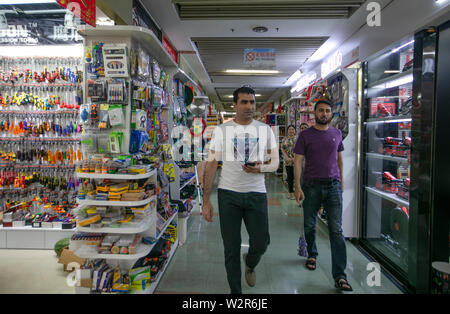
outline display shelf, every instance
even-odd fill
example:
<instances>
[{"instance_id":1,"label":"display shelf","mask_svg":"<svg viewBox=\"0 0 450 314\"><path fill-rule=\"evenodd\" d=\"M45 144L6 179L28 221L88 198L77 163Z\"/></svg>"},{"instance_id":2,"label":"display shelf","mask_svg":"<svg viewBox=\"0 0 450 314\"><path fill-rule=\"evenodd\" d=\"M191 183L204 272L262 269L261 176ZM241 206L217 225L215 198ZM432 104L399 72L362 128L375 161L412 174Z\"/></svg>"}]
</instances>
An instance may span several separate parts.
<instances>
[{"instance_id":1,"label":"display shelf","mask_svg":"<svg viewBox=\"0 0 450 314\"><path fill-rule=\"evenodd\" d=\"M409 208L409 202L401 198L394 194L381 191L377 189L369 187L366 187L366 190L372 194L379 196L385 199L401 205L405 206Z\"/></svg>"},{"instance_id":2,"label":"display shelf","mask_svg":"<svg viewBox=\"0 0 450 314\"><path fill-rule=\"evenodd\" d=\"M375 153L366 153L366 156L372 158L386 160L398 162L403 162L407 163L408 162L408 158L404 157L399 157L386 155Z\"/></svg>"},{"instance_id":3,"label":"display shelf","mask_svg":"<svg viewBox=\"0 0 450 314\"><path fill-rule=\"evenodd\" d=\"M181 188L179 189L181 190L192 182L195 178L195 173L193 176L186 181L185 182Z\"/></svg>"},{"instance_id":4,"label":"display shelf","mask_svg":"<svg viewBox=\"0 0 450 314\"><path fill-rule=\"evenodd\" d=\"M383 84L397 80L399 80L409 75L412 75L413 73L413 69L411 69L404 72L393 75L386 78L382 79L379 80L369 84L368 87L369 89L372 88L376 87Z\"/></svg>"},{"instance_id":5,"label":"display shelf","mask_svg":"<svg viewBox=\"0 0 450 314\"><path fill-rule=\"evenodd\" d=\"M413 119L409 116L390 116L392 117L376 118L372 118L366 119L368 120L363 123L374 123L385 122L389 123L404 122L411 122L412 120Z\"/></svg>"},{"instance_id":6,"label":"display shelf","mask_svg":"<svg viewBox=\"0 0 450 314\"><path fill-rule=\"evenodd\" d=\"M187 83L189 82L198 88L198 85L187 73L180 69L179 68L175 74L174 73L174 78L176 79L180 79L183 83Z\"/></svg>"},{"instance_id":7,"label":"display shelf","mask_svg":"<svg viewBox=\"0 0 450 314\"><path fill-rule=\"evenodd\" d=\"M126 234L135 234L144 232L150 228L155 222L155 218L150 215L146 217L136 226L131 227L126 224L121 227L115 228L111 227L107 227L95 229L88 227L77 227L76 230L81 232L102 233Z\"/></svg>"},{"instance_id":8,"label":"display shelf","mask_svg":"<svg viewBox=\"0 0 450 314\"><path fill-rule=\"evenodd\" d=\"M141 27L128 25L102 26L98 26L94 28L86 25L83 25L78 28L79 35L83 36L96 37L100 38L109 37L117 38L124 37L131 37L151 52L153 57L157 59L160 64L165 67L177 67L176 63L165 49L153 32L148 29Z\"/></svg>"},{"instance_id":9,"label":"display shelf","mask_svg":"<svg viewBox=\"0 0 450 314\"><path fill-rule=\"evenodd\" d=\"M153 248L155 246L156 242L150 245L140 243L136 248L136 254L97 254L92 252L92 250L86 250L86 246L83 246L76 250L75 249L75 253L78 257L92 259L97 259L120 260L136 260L141 258L149 254Z\"/></svg>"},{"instance_id":10,"label":"display shelf","mask_svg":"<svg viewBox=\"0 0 450 314\"><path fill-rule=\"evenodd\" d=\"M152 177L150 176L156 175L157 171L158 170L154 169L152 171L142 174L111 174L89 173L76 173L77 177L80 178L101 179L107 179L128 180L137 180Z\"/></svg>"},{"instance_id":11,"label":"display shelf","mask_svg":"<svg viewBox=\"0 0 450 314\"><path fill-rule=\"evenodd\" d=\"M131 294L153 294L157 287L169 264L171 261L177 249L179 244L179 240L177 239L171 247L167 260L161 271L157 274L157 279L153 282L144 290L133 290L132 289Z\"/></svg>"},{"instance_id":12,"label":"display shelf","mask_svg":"<svg viewBox=\"0 0 450 314\"><path fill-rule=\"evenodd\" d=\"M178 214L178 212L175 212L165 223L161 231L157 236L157 240L159 240L162 234L164 234L165 231L170 224Z\"/></svg>"},{"instance_id":13,"label":"display shelf","mask_svg":"<svg viewBox=\"0 0 450 314\"><path fill-rule=\"evenodd\" d=\"M156 196L157 195L153 195L152 197L139 201L128 201L130 202L124 201L107 201L87 200L88 199L84 200L77 199L77 203L80 205L104 206L118 206L125 207L136 206L140 206L145 205L151 202Z\"/></svg>"},{"instance_id":14,"label":"display shelf","mask_svg":"<svg viewBox=\"0 0 450 314\"><path fill-rule=\"evenodd\" d=\"M153 244L149 245L141 243L137 246L136 250L136 254L96 254L89 251L85 251L85 246L83 246L74 252L76 255L82 258L97 259L123 260L136 260L145 256L149 254L162 235L178 213L176 212L166 221L163 228L161 232L157 235L156 240ZM115 231L111 233L120 233ZM97 230L94 232L98 232Z\"/></svg>"},{"instance_id":15,"label":"display shelf","mask_svg":"<svg viewBox=\"0 0 450 314\"><path fill-rule=\"evenodd\" d=\"M0 226L0 231L37 231L56 232L73 232L77 229L75 228L71 229L53 228L33 228L32 226L16 227L3 227L1 224Z\"/></svg>"}]
</instances>

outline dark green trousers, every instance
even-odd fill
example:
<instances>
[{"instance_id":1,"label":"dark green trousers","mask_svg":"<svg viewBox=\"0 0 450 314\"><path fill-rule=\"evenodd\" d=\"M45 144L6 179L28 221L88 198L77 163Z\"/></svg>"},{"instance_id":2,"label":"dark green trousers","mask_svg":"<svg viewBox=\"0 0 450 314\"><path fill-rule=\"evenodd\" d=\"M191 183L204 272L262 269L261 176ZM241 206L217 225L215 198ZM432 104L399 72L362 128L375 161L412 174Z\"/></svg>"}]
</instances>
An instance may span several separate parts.
<instances>
[{"instance_id":1,"label":"dark green trousers","mask_svg":"<svg viewBox=\"0 0 450 314\"><path fill-rule=\"evenodd\" d=\"M221 233L224 245L225 263L228 281L232 294L241 294L241 225L243 219L249 236L249 247L246 263L252 270L256 267L270 242L268 219L268 210L266 193L258 193L254 192L246 193L241 193L222 189L218 189L218 195L219 213Z\"/></svg>"}]
</instances>

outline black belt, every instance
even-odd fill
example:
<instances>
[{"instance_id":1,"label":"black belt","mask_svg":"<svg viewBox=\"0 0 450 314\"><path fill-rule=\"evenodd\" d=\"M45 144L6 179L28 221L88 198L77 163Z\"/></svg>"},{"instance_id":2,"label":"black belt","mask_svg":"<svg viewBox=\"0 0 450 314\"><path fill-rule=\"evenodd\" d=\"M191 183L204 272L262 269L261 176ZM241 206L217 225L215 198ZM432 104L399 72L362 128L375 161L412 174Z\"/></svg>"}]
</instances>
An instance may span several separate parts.
<instances>
[{"instance_id":1,"label":"black belt","mask_svg":"<svg viewBox=\"0 0 450 314\"><path fill-rule=\"evenodd\" d=\"M331 184L335 182L339 182L339 180L334 178L323 178L321 179L315 179L309 180L305 183L309 183L326 184Z\"/></svg>"}]
</instances>

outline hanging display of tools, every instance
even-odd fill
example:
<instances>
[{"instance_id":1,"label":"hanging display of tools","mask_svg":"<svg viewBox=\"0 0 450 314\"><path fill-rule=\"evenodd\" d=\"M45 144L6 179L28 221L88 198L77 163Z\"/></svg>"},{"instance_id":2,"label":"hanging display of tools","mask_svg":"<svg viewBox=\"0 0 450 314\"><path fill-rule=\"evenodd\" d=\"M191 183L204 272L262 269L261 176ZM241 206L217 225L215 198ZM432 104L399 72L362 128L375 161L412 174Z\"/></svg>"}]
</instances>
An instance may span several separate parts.
<instances>
[{"instance_id":1,"label":"hanging display of tools","mask_svg":"<svg viewBox=\"0 0 450 314\"><path fill-rule=\"evenodd\" d=\"M60 57L47 58L45 57L30 57L26 58L8 57L2 57L0 60L0 82L8 84L25 84L34 83L57 84L69 83L70 84L80 84L83 80L83 72L80 70L82 65L80 58L68 57L70 58Z\"/></svg>"}]
</instances>

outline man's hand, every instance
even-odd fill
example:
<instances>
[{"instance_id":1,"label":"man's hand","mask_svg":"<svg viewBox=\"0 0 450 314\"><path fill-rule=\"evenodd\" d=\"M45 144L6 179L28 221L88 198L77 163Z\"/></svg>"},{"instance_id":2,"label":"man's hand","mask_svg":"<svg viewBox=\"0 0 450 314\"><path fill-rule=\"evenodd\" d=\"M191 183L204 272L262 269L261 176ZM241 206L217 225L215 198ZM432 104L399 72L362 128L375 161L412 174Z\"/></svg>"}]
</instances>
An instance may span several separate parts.
<instances>
[{"instance_id":1,"label":"man's hand","mask_svg":"<svg viewBox=\"0 0 450 314\"><path fill-rule=\"evenodd\" d=\"M214 211L213 208L211 201L208 199L203 199L204 202L202 206L202 215L206 221L211 222L212 222L213 212Z\"/></svg>"},{"instance_id":2,"label":"man's hand","mask_svg":"<svg viewBox=\"0 0 450 314\"><path fill-rule=\"evenodd\" d=\"M302 187L295 187L295 192L294 190L295 198L296 200L299 205L303 200L304 202L305 197L304 193L301 188Z\"/></svg>"},{"instance_id":3,"label":"man's hand","mask_svg":"<svg viewBox=\"0 0 450 314\"><path fill-rule=\"evenodd\" d=\"M260 173L261 171L261 166L262 162L258 161L256 163L255 161L255 166L246 165L242 165L242 169L247 173Z\"/></svg>"}]
</instances>

